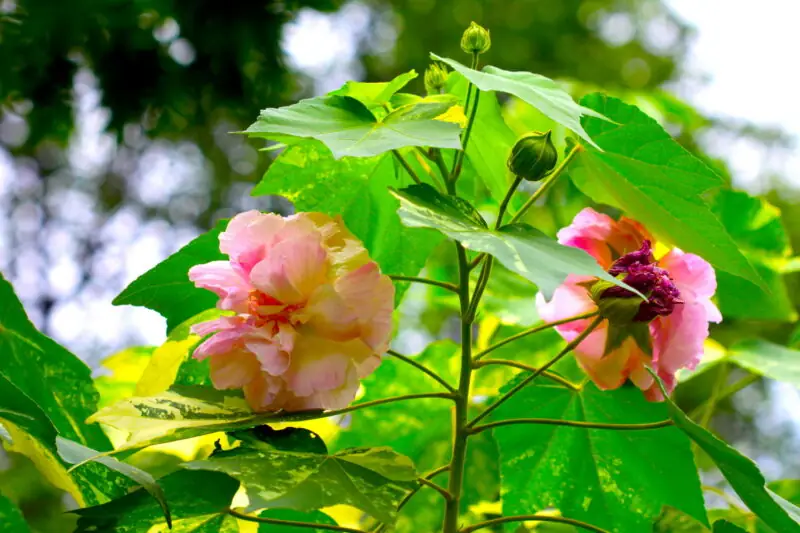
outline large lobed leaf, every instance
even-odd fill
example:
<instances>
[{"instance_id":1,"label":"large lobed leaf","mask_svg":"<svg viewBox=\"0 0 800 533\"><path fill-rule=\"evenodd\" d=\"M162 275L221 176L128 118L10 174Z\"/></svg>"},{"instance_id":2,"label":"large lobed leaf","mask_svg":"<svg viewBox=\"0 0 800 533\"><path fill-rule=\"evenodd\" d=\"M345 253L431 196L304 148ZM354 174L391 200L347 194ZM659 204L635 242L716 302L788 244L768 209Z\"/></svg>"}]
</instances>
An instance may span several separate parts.
<instances>
[{"instance_id":1,"label":"large lobed leaf","mask_svg":"<svg viewBox=\"0 0 800 533\"><path fill-rule=\"evenodd\" d=\"M508 71L488 65L480 71L469 68L454 60L431 54L432 59L444 62L466 78L482 91L497 91L512 94L536 108L549 118L575 132L590 144L595 143L583 128L581 116L589 116L601 119L605 117L596 110L580 105L554 81L541 75L525 72Z\"/></svg>"},{"instance_id":2,"label":"large lobed leaf","mask_svg":"<svg viewBox=\"0 0 800 533\"><path fill-rule=\"evenodd\" d=\"M474 208L459 198L443 195L427 184L412 186L393 192L401 202L399 213L403 223L410 227L422 227L433 228L458 241L467 249L490 254L511 270L536 284L547 299L551 298L554 290L571 274L601 278L627 288L624 284L600 268L596 260L580 249L564 246L526 224L512 224L504 226L498 230L490 230Z\"/></svg>"},{"instance_id":3,"label":"large lobed leaf","mask_svg":"<svg viewBox=\"0 0 800 533\"><path fill-rule=\"evenodd\" d=\"M688 439L673 427L633 431L519 424L497 427L493 431L500 450L503 487L503 508L505 514L529 514L552 507L559 509L564 516L581 520L617 533L651 532L654 520L666 505L679 509L703 523L707 523L700 483ZM667 410L663 405L647 402L637 388L627 387L613 391L600 391L590 382L577 391L543 382L523 389L495 411L491 419L539 418L606 423L648 423L667 420Z\"/></svg>"},{"instance_id":4,"label":"large lobed leaf","mask_svg":"<svg viewBox=\"0 0 800 533\"><path fill-rule=\"evenodd\" d=\"M753 513L776 532L787 533L800 532L800 510L776 495L766 487L766 480L755 463L690 419L667 397L666 401L670 415L676 426L697 444L713 461L734 490Z\"/></svg>"},{"instance_id":5,"label":"large lobed leaf","mask_svg":"<svg viewBox=\"0 0 800 533\"><path fill-rule=\"evenodd\" d=\"M581 100L584 105L604 114L615 122L585 116L583 123L590 136L604 151L587 148L581 152L569 168L570 175L578 187L595 201L618 207L643 224L657 236L682 249L702 256L716 268L759 285L764 283L754 268L739 250L736 244L708 205L708 195L719 190L724 184L723 180L702 162L675 142L660 125L637 108L605 95L591 94Z\"/></svg>"},{"instance_id":6,"label":"large lobed leaf","mask_svg":"<svg viewBox=\"0 0 800 533\"><path fill-rule=\"evenodd\" d=\"M333 95L307 99L286 107L263 110L257 121L245 131L250 136L282 141L297 138L312 138L323 142L337 159L345 156L368 157L405 147L460 148L460 125L436 119L457 102L451 97L431 97L399 107L378 120L361 101L349 97Z\"/></svg>"}]
</instances>

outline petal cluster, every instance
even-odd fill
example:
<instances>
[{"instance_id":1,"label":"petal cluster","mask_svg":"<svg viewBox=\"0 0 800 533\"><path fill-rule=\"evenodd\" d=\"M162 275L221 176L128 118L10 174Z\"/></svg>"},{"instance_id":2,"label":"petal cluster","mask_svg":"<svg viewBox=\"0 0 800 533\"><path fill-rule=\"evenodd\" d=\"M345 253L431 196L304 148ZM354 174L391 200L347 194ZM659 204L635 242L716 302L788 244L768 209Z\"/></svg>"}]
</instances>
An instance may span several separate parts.
<instances>
[{"instance_id":1,"label":"petal cluster","mask_svg":"<svg viewBox=\"0 0 800 533\"><path fill-rule=\"evenodd\" d=\"M661 400L660 391L646 368L650 366L660 377L670 392L676 384L675 373L682 368L694 369L701 357L710 322L720 322L722 317L711 299L717 289L714 269L703 259L675 248L657 259L653 256L651 244L655 242L642 225L624 217L617 221L588 207L580 212L571 224L559 231L559 243L583 249L594 257L603 268L648 296L648 301L641 304L634 320L640 323L647 323L653 351L649 354L632 336L607 351L609 324L605 321L575 348L575 354L580 364L599 387L605 389L616 389L629 380L644 391L649 400ZM570 275L548 303L539 295L536 303L541 317L548 322L561 320L596 310L597 306L586 287L594 280ZM557 331L568 341L573 340L588 327L592 319L584 319L557 326ZM631 298L632 293L614 286L603 293L603 297Z\"/></svg>"},{"instance_id":2,"label":"petal cluster","mask_svg":"<svg viewBox=\"0 0 800 533\"><path fill-rule=\"evenodd\" d=\"M228 316L195 325L192 331L203 336L211 334L194 352L196 359L210 358L211 378L215 387L222 389L242 388L249 405L256 411L323 409L341 408L353 401L361 379L375 370L388 346L391 333L394 290L391 280L382 274L361 243L345 227L340 219L317 213L302 213L287 217L250 210L234 217L220 236L220 249L230 259L195 266L189 272L190 279L199 287L211 290L219 296L218 308L233 312Z\"/></svg>"}]
</instances>

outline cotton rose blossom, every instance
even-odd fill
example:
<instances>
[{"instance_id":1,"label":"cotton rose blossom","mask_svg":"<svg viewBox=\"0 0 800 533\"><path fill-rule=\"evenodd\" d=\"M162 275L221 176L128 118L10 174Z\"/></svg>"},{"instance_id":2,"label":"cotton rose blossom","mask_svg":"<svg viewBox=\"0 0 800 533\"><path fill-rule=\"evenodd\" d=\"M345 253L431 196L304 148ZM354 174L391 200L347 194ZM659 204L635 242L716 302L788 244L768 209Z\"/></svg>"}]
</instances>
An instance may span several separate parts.
<instances>
[{"instance_id":1,"label":"cotton rose blossom","mask_svg":"<svg viewBox=\"0 0 800 533\"><path fill-rule=\"evenodd\" d=\"M579 363L600 389L617 389L629 379L653 402L664 399L647 366L653 369L671 393L676 384L675 374L680 368L694 369L700 360L709 330L708 322L719 322L723 317L710 299L716 291L715 273L711 265L698 256L674 248L656 261L652 249L655 241L640 223L624 217L617 221L588 207L580 212L570 225L559 231L557 240L562 244L582 249L592 255L603 268L649 298L646 302L626 289L606 284L600 292L591 290L593 278L570 275L554 293L553 298L547 303L540 293L537 297L537 307L543 320L552 322L598 310L598 304L620 304L619 309L630 308L628 327L632 333L638 327L651 350L644 349L633 334L607 347L609 333L615 326L605 320L575 348L574 353ZM555 328L565 340L572 341L593 322L594 317L566 323Z\"/></svg>"},{"instance_id":2,"label":"cotton rose blossom","mask_svg":"<svg viewBox=\"0 0 800 533\"><path fill-rule=\"evenodd\" d=\"M369 257L362 243L347 230L340 219L317 213L301 213L284 218L279 215L248 211L234 217L219 237L221 251L229 256L229 261L216 261L191 268L188 277L199 287L213 291L220 297L217 307L235 313L193 326L192 331L201 336L212 335L196 348L193 356L200 360L210 358L211 380L217 389L242 389L249 404L255 411L330 409L345 407L354 399L360 380L376 370L387 347L391 336L394 289L391 281Z\"/></svg>"}]
</instances>

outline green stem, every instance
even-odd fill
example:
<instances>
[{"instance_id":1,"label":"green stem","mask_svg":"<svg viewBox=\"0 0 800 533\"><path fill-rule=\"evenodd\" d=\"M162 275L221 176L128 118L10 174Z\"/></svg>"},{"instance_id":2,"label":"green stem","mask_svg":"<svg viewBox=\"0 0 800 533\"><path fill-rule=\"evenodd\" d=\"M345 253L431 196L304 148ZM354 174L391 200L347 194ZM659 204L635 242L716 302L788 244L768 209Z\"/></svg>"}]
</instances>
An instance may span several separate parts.
<instances>
[{"instance_id":1,"label":"green stem","mask_svg":"<svg viewBox=\"0 0 800 533\"><path fill-rule=\"evenodd\" d=\"M394 155L412 178L416 184L421 184L422 182L413 169L409 164L403 157L397 149L391 151Z\"/></svg>"},{"instance_id":2,"label":"green stem","mask_svg":"<svg viewBox=\"0 0 800 533\"><path fill-rule=\"evenodd\" d=\"M715 400L717 403L737 393L741 390L762 379L762 376L755 374L750 374L722 390ZM689 415L693 420L712 398L708 398L707 400L696 407Z\"/></svg>"},{"instance_id":3,"label":"green stem","mask_svg":"<svg viewBox=\"0 0 800 533\"><path fill-rule=\"evenodd\" d=\"M475 418L467 424L467 428L472 428L480 421L512 397L526 386L537 377L543 373L574 349L602 322L603 318L598 315L592 323L552 359L514 387L489 406Z\"/></svg>"},{"instance_id":4,"label":"green stem","mask_svg":"<svg viewBox=\"0 0 800 533\"><path fill-rule=\"evenodd\" d=\"M418 369L438 382L452 393L457 393L456 389L450 385L441 377L433 371L413 359L399 353L390 349L386 353L391 356L396 358Z\"/></svg>"},{"instance_id":5,"label":"green stem","mask_svg":"<svg viewBox=\"0 0 800 533\"><path fill-rule=\"evenodd\" d=\"M278 519L256 516L236 511L228 508L227 513L239 519L252 522L277 525L285 527L308 528L313 528L319 530L325 530L349 533L366 533L362 530L335 525L330 525Z\"/></svg>"},{"instance_id":6,"label":"green stem","mask_svg":"<svg viewBox=\"0 0 800 533\"><path fill-rule=\"evenodd\" d=\"M502 221L510 201L517 189L523 178L519 176L515 176L515 178L511 186L508 190L500 206L495 226L496 229L502 226Z\"/></svg>"},{"instance_id":7,"label":"green stem","mask_svg":"<svg viewBox=\"0 0 800 533\"><path fill-rule=\"evenodd\" d=\"M460 530L459 533L471 533L478 530L487 528L507 523L532 521L558 523L571 525L575 527L596 533L610 533L606 530L578 520L562 517L546 515L534 515L523 515L497 518L478 523L467 527Z\"/></svg>"},{"instance_id":8,"label":"green stem","mask_svg":"<svg viewBox=\"0 0 800 533\"><path fill-rule=\"evenodd\" d=\"M466 316L470 323L474 322L478 305L489 280L491 274L493 263L493 259L490 255L485 262L480 273ZM469 265L467 265L467 269L469 272Z\"/></svg>"},{"instance_id":9,"label":"green stem","mask_svg":"<svg viewBox=\"0 0 800 533\"><path fill-rule=\"evenodd\" d=\"M456 533L458 529L458 522L461 494L465 465L468 435L467 424L472 368L472 322L468 320L468 313L470 306L469 279L469 269L467 256L464 247L456 241L460 282L459 283L459 293L461 309L461 365L458 391L455 402L455 430L453 438L453 447L450 465L450 474L448 492L453 496L446 503L443 533Z\"/></svg>"},{"instance_id":10,"label":"green stem","mask_svg":"<svg viewBox=\"0 0 800 533\"><path fill-rule=\"evenodd\" d=\"M561 162L544 180L539 187L512 218L508 224L512 224L519 220L530 207L550 188L558 177L577 154L583 150L582 145L576 145L566 156Z\"/></svg>"},{"instance_id":11,"label":"green stem","mask_svg":"<svg viewBox=\"0 0 800 533\"><path fill-rule=\"evenodd\" d=\"M441 192L446 193L446 189L444 183L448 179L448 174L442 174L441 178L434 172L430 168L426 168L426 172L431 178L434 183L439 189ZM438 165L438 163L428 151L421 147L416 147L417 153L422 155L425 159ZM423 162L419 156L416 158L423 164L428 165ZM441 172L441 167L439 167L439 171Z\"/></svg>"},{"instance_id":12,"label":"green stem","mask_svg":"<svg viewBox=\"0 0 800 533\"><path fill-rule=\"evenodd\" d=\"M445 289L451 292L458 294L459 290L455 284L434 280L412 276L394 275L389 275L390 278L395 281L401 281L418 283L430 285Z\"/></svg>"},{"instance_id":13,"label":"green stem","mask_svg":"<svg viewBox=\"0 0 800 533\"><path fill-rule=\"evenodd\" d=\"M421 484L429 487L433 489L443 496L446 501L450 501L453 497L451 493L447 490L441 487L435 483L423 477L419 477L417 481Z\"/></svg>"},{"instance_id":14,"label":"green stem","mask_svg":"<svg viewBox=\"0 0 800 533\"><path fill-rule=\"evenodd\" d=\"M308 419L324 418L336 416L363 409L385 404L408 400L432 398L451 399L455 399L455 395L451 393L420 393L418 394L411 394L365 402L352 405L342 409L326 411ZM303 419L294 416L295 421ZM269 418L265 418L264 423L268 423ZM277 422L282 416L276 416Z\"/></svg>"},{"instance_id":15,"label":"green stem","mask_svg":"<svg viewBox=\"0 0 800 533\"><path fill-rule=\"evenodd\" d=\"M449 171L447 168L446 163L443 157L441 150L437 148L432 148L430 156L432 160L437 166L441 175L442 179L446 181L449 177Z\"/></svg>"},{"instance_id":16,"label":"green stem","mask_svg":"<svg viewBox=\"0 0 800 533\"><path fill-rule=\"evenodd\" d=\"M462 149L457 154L453 170L450 177L450 181L456 182L462 169L465 155L478 107L480 96L480 90L475 86L475 95L474 100L463 138L462 143Z\"/></svg>"},{"instance_id":17,"label":"green stem","mask_svg":"<svg viewBox=\"0 0 800 533\"><path fill-rule=\"evenodd\" d=\"M474 257L472 261L470 261L469 266L470 270L472 270L478 266L479 266L482 261L487 257L487 253L480 253Z\"/></svg>"},{"instance_id":18,"label":"green stem","mask_svg":"<svg viewBox=\"0 0 800 533\"><path fill-rule=\"evenodd\" d=\"M551 425L590 429L619 430L634 430L632 431L657 429L674 425L671 419L648 423L631 424L613 423L600 423L557 419L537 418L521 418L519 419L511 419L498 421L472 427L470 431L471 434L479 433L486 430L506 425L525 424Z\"/></svg>"},{"instance_id":19,"label":"green stem","mask_svg":"<svg viewBox=\"0 0 800 533\"><path fill-rule=\"evenodd\" d=\"M730 368L726 362L721 362L719 372L711 394L711 395L707 401L702 417L698 423L703 427L707 429L717 405L721 397L721 393L727 380Z\"/></svg>"},{"instance_id":20,"label":"green stem","mask_svg":"<svg viewBox=\"0 0 800 533\"><path fill-rule=\"evenodd\" d=\"M473 368L478 369L492 365L496 365L513 367L532 372L536 372L538 368L520 362L509 360L492 359L488 360L474 361ZM550 372L543 372L542 376L558 383L574 391L580 390L580 387L562 377L557 374Z\"/></svg>"},{"instance_id":21,"label":"green stem","mask_svg":"<svg viewBox=\"0 0 800 533\"><path fill-rule=\"evenodd\" d=\"M595 317L598 311L593 311L587 313L548 323L538 325L506 338L493 345L490 346L475 355L474 360L477 361L494 351L509 343L529 335L560 325L575 321Z\"/></svg>"}]
</instances>

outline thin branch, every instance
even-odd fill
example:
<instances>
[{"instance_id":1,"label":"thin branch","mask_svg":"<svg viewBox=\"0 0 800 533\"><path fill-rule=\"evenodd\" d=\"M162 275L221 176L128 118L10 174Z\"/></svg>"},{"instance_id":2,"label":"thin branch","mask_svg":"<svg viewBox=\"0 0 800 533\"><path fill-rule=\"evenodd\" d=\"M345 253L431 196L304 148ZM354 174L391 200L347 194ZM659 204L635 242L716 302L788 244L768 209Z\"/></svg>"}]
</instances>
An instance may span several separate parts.
<instances>
[{"instance_id":1,"label":"thin branch","mask_svg":"<svg viewBox=\"0 0 800 533\"><path fill-rule=\"evenodd\" d=\"M476 426L470 430L472 434L479 433L486 430L506 425L525 424L530 424L564 426L587 429L620 430L630 430L634 431L643 430L652 430L672 426L674 422L670 419L651 423L629 424L603 423L541 418L518 418L498 421Z\"/></svg>"},{"instance_id":2,"label":"thin branch","mask_svg":"<svg viewBox=\"0 0 800 533\"><path fill-rule=\"evenodd\" d=\"M503 404L526 386L537 377L547 370L574 349L602 322L603 318L598 315L592 323L553 358L535 372L523 380L493 403L471 421L467 425L468 429L474 427L477 423Z\"/></svg>"},{"instance_id":3,"label":"thin branch","mask_svg":"<svg viewBox=\"0 0 800 533\"><path fill-rule=\"evenodd\" d=\"M495 227L496 229L502 226L502 221L506 212L506 211L511 199L516 191L523 178L519 176L515 176L514 180L511 186L508 190L505 196L500 205L496 222Z\"/></svg>"},{"instance_id":4,"label":"thin branch","mask_svg":"<svg viewBox=\"0 0 800 533\"><path fill-rule=\"evenodd\" d=\"M446 194L446 188L444 184L448 176L444 174L441 179L431 168L427 161L435 162L431 155L422 147L416 147L415 151L417 160L420 164L425 169L426 173L431 179L441 192Z\"/></svg>"},{"instance_id":5,"label":"thin branch","mask_svg":"<svg viewBox=\"0 0 800 533\"><path fill-rule=\"evenodd\" d=\"M477 111L481 92L476 85L475 90L474 101L472 105L472 109L466 127L462 143L462 149L457 154L453 170L450 176L450 181L454 182L457 180L462 168L466 150Z\"/></svg>"},{"instance_id":6,"label":"thin branch","mask_svg":"<svg viewBox=\"0 0 800 533\"><path fill-rule=\"evenodd\" d=\"M452 283L411 276L395 275L389 275L390 278L395 281L400 281L420 283L439 287L458 294L459 290L457 286Z\"/></svg>"},{"instance_id":7,"label":"thin branch","mask_svg":"<svg viewBox=\"0 0 800 533\"><path fill-rule=\"evenodd\" d=\"M239 519L252 522L278 525L286 527L309 528L350 533L367 533L362 530L342 526L322 524L288 520L277 519L265 517L261 517L239 512L233 509L228 509L227 513Z\"/></svg>"},{"instance_id":8,"label":"thin branch","mask_svg":"<svg viewBox=\"0 0 800 533\"><path fill-rule=\"evenodd\" d=\"M435 483L421 476L417 481L423 485L430 487L438 492L444 497L447 502L453 499L453 495L448 491Z\"/></svg>"},{"instance_id":9,"label":"thin branch","mask_svg":"<svg viewBox=\"0 0 800 533\"><path fill-rule=\"evenodd\" d=\"M440 376L431 370L415 360L390 349L386 353L391 356L396 358L416 368L429 376L438 382L452 393L456 393L458 391L449 384Z\"/></svg>"},{"instance_id":10,"label":"thin branch","mask_svg":"<svg viewBox=\"0 0 800 533\"><path fill-rule=\"evenodd\" d=\"M476 362L493 351L509 343L524 337L556 326L583 319L591 318L597 315L597 311L590 312L560 320L538 325L511 336L495 344L488 347L474 356Z\"/></svg>"},{"instance_id":11,"label":"thin branch","mask_svg":"<svg viewBox=\"0 0 800 533\"><path fill-rule=\"evenodd\" d=\"M393 155L395 156L411 177L415 183L419 184L423 183L421 181L413 169L409 164L403 157L398 150L394 149L396 150L392 150Z\"/></svg>"},{"instance_id":12,"label":"thin branch","mask_svg":"<svg viewBox=\"0 0 800 533\"><path fill-rule=\"evenodd\" d=\"M582 145L576 145L566 156L562 161L545 179L540 186L531 196L520 209L511 219L509 224L512 224L519 220L524 214L552 185L558 177L577 154L583 150Z\"/></svg>"},{"instance_id":13,"label":"thin branch","mask_svg":"<svg viewBox=\"0 0 800 533\"><path fill-rule=\"evenodd\" d=\"M477 311L477 308L490 277L493 264L493 257L488 257L483 266L476 284L466 315L466 320L471 323L474 319Z\"/></svg>"},{"instance_id":14,"label":"thin branch","mask_svg":"<svg viewBox=\"0 0 800 533\"><path fill-rule=\"evenodd\" d=\"M582 529L596 533L610 533L609 531L587 523L577 520L563 517L532 514L534 515L522 515L496 518L475 524L467 527L460 530L459 533L468 533L506 523L533 521L559 523L571 525Z\"/></svg>"},{"instance_id":15,"label":"thin branch","mask_svg":"<svg viewBox=\"0 0 800 533\"><path fill-rule=\"evenodd\" d=\"M406 495L400 502L397 508L398 513L412 498L421 489L423 485L419 484ZM447 472L450 468L450 465L446 464L430 472L421 478L429 481L441 473ZM386 526L385 524L379 524L373 531L373 533L381 533L385 530Z\"/></svg>"},{"instance_id":16,"label":"thin branch","mask_svg":"<svg viewBox=\"0 0 800 533\"><path fill-rule=\"evenodd\" d=\"M532 372L537 372L538 368L519 362L511 360L490 359L473 362L473 368L479 369L486 366L495 365L509 366ZM579 386L575 384L555 373L551 372L543 372L542 376L552 380L574 391L580 390Z\"/></svg>"},{"instance_id":17,"label":"thin branch","mask_svg":"<svg viewBox=\"0 0 800 533\"><path fill-rule=\"evenodd\" d=\"M488 254L484 253L480 253L474 257L472 261L470 261L469 265L469 269L472 270L478 266L487 256L488 258Z\"/></svg>"},{"instance_id":18,"label":"thin branch","mask_svg":"<svg viewBox=\"0 0 800 533\"><path fill-rule=\"evenodd\" d=\"M432 148L430 157L437 166L442 177L442 179L447 180L449 177L449 172L443 157L441 150L437 148Z\"/></svg>"}]
</instances>

